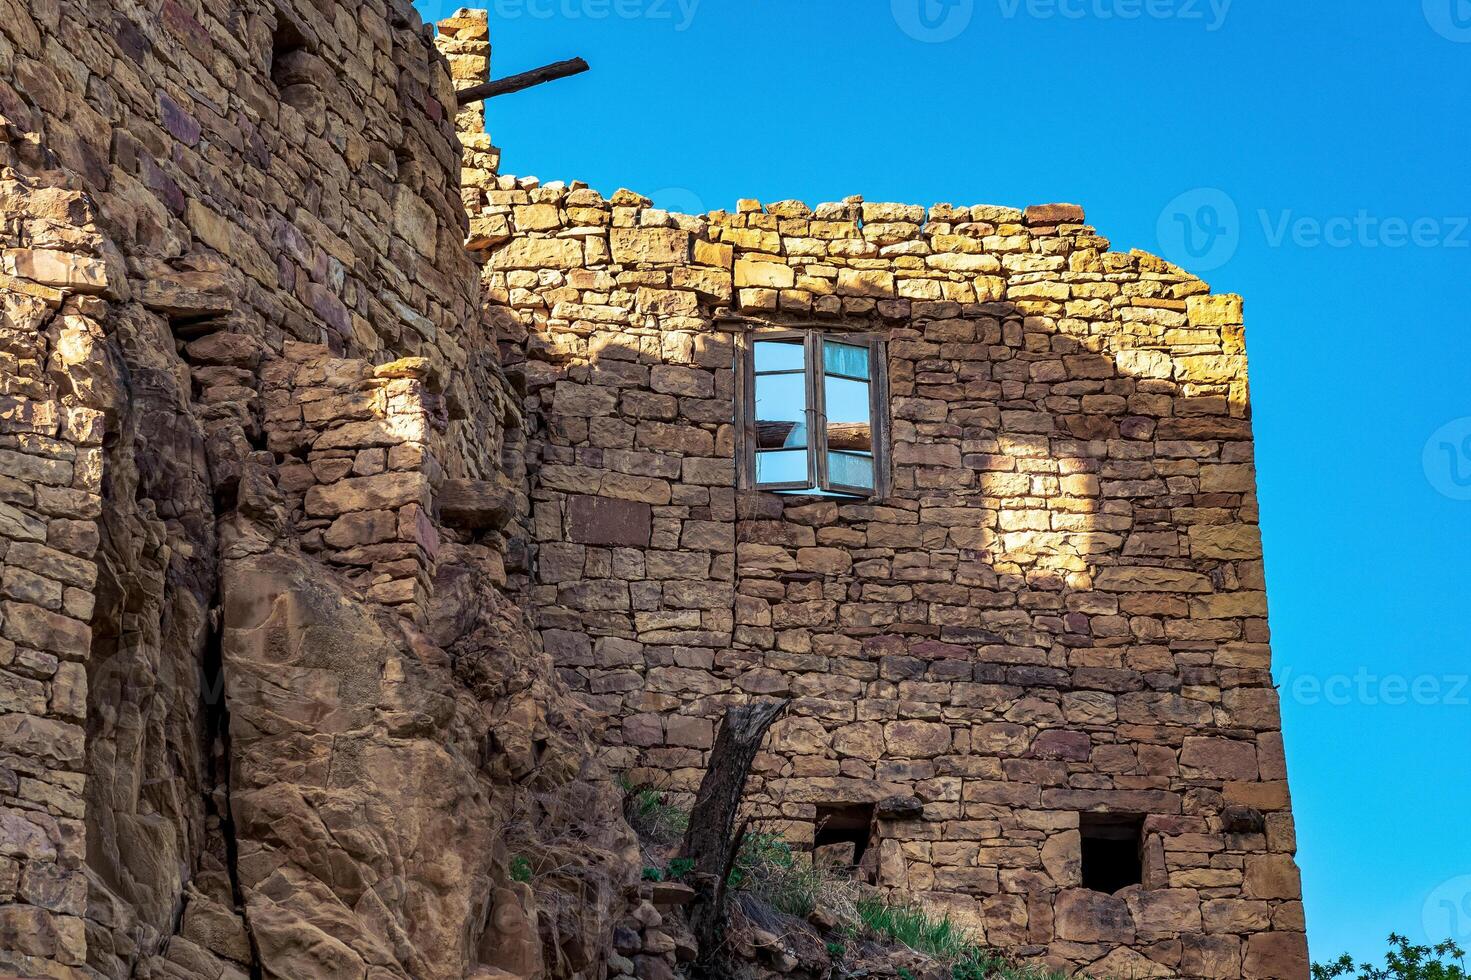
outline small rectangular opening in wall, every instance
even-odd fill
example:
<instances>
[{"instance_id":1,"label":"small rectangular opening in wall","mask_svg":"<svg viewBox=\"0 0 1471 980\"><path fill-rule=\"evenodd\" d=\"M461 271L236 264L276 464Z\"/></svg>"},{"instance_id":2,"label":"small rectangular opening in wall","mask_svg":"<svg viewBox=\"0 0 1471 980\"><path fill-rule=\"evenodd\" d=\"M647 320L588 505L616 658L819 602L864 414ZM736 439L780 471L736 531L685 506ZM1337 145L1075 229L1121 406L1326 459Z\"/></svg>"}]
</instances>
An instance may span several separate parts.
<instances>
[{"instance_id":1,"label":"small rectangular opening in wall","mask_svg":"<svg viewBox=\"0 0 1471 980\"><path fill-rule=\"evenodd\" d=\"M874 804L830 804L817 806L813 851L814 862L832 867L853 868L861 865L874 836Z\"/></svg>"},{"instance_id":2,"label":"small rectangular opening in wall","mask_svg":"<svg viewBox=\"0 0 1471 980\"><path fill-rule=\"evenodd\" d=\"M1079 817L1082 849L1082 883L1085 888L1110 894L1132 885L1143 884L1143 815L1083 812Z\"/></svg>"},{"instance_id":3,"label":"small rectangular opening in wall","mask_svg":"<svg viewBox=\"0 0 1471 980\"><path fill-rule=\"evenodd\" d=\"M278 14L278 20L272 36L271 59L269 67L273 84L279 89L288 87L300 80L292 77L295 59L307 49L309 43L303 31L284 16Z\"/></svg>"}]
</instances>

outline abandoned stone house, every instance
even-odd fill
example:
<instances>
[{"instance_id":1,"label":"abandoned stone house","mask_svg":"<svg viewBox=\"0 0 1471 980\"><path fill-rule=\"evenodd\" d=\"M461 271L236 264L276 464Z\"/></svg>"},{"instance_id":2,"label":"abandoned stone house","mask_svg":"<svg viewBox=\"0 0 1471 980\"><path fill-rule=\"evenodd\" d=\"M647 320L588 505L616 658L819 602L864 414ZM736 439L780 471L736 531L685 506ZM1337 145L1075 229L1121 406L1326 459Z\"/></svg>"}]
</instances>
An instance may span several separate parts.
<instances>
[{"instance_id":1,"label":"abandoned stone house","mask_svg":"<svg viewBox=\"0 0 1471 980\"><path fill-rule=\"evenodd\" d=\"M544 642L570 686L606 718L606 757L636 782L690 794L697 786L722 705L746 696L794 699L755 768L756 812L795 841L843 846L878 884L941 905L1003 947L1043 946L1074 962L1127 946L1146 953L1109 960L1119 975L1295 976L1305 971L1303 921L1276 693L1272 687L1240 301L1149 255L1112 253L1076 206L976 207L742 202L733 214L667 215L639 196L499 177L478 116L464 117L472 246L485 254L486 299L498 310L503 355L540 422L529 437L535 573L530 595ZM446 23L447 38L482 36L474 15ZM454 39L443 44L453 65L473 52Z\"/></svg>"},{"instance_id":2,"label":"abandoned stone house","mask_svg":"<svg viewBox=\"0 0 1471 980\"><path fill-rule=\"evenodd\" d=\"M950 913L999 949L1099 976L1303 979L1308 958L1277 696L1272 684L1241 303L1150 254L1113 252L1077 208L742 201L734 212L671 215L639 195L502 175L479 104L458 109L455 91L489 77L489 30L484 12L462 11L432 30L404 0L164 0L160 3L0 0L0 968L47 977L606 977L605 945L638 870L611 773L684 799L698 786L723 708L749 698L789 698L747 785L755 820L895 894ZM513 850L549 854L546 878L512 881Z\"/></svg>"}]
</instances>

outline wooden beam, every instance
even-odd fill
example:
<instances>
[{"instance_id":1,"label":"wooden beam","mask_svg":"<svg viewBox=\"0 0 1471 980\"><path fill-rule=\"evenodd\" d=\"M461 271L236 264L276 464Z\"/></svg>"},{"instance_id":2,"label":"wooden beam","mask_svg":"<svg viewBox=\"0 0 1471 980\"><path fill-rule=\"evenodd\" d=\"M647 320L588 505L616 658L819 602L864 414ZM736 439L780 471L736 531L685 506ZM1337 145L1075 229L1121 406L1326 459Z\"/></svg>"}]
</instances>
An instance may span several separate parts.
<instances>
[{"instance_id":1,"label":"wooden beam","mask_svg":"<svg viewBox=\"0 0 1471 980\"><path fill-rule=\"evenodd\" d=\"M588 71L591 66L581 57L559 62L530 71L463 89L457 93L458 104L462 106L475 102L513 93L548 82L576 75Z\"/></svg>"}]
</instances>

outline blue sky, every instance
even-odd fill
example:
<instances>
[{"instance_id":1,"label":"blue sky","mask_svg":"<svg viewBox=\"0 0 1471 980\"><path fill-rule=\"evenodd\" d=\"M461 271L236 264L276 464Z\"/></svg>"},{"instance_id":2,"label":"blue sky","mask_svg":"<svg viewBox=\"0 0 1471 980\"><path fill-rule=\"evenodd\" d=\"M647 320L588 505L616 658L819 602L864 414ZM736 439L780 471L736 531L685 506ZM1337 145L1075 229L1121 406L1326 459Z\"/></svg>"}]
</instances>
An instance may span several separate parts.
<instances>
[{"instance_id":1,"label":"blue sky","mask_svg":"<svg viewBox=\"0 0 1471 980\"><path fill-rule=\"evenodd\" d=\"M491 103L490 128L508 172L636 189L679 211L733 207L737 198L835 200L850 194L911 203L1079 203L1116 248L1159 251L1245 298L1272 616L1314 957L1377 953L1391 929L1416 939L1471 938L1471 780L1471 628L1467 584L1471 550L1471 97L1471 2L1454 0L1331 3L1271 0L500 0L492 9L497 77L580 54L593 73ZM442 16L452 5L420 4L426 17Z\"/></svg>"}]
</instances>

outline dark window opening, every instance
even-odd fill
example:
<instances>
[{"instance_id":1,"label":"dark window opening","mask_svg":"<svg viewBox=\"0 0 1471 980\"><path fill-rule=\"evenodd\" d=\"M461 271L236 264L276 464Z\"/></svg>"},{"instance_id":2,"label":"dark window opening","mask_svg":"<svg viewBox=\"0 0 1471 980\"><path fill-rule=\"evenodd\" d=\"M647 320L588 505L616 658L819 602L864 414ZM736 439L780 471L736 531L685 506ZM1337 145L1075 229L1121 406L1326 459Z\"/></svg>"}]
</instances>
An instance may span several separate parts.
<instances>
[{"instance_id":1,"label":"dark window opening","mask_svg":"<svg viewBox=\"0 0 1471 980\"><path fill-rule=\"evenodd\" d=\"M820 865L845 869L857 868L862 864L874 835L874 804L836 804L817 806L813 851L814 861Z\"/></svg>"},{"instance_id":2,"label":"dark window opening","mask_svg":"<svg viewBox=\"0 0 1471 980\"><path fill-rule=\"evenodd\" d=\"M270 76L274 85L279 89L287 88L298 80L292 77L296 53L305 51L308 46L308 41L303 32L286 18L278 16L277 26L273 34L270 67Z\"/></svg>"},{"instance_id":3,"label":"dark window opening","mask_svg":"<svg viewBox=\"0 0 1471 980\"><path fill-rule=\"evenodd\" d=\"M1082 887L1110 895L1128 886L1143 884L1143 815L1084 813L1080 819L1082 851Z\"/></svg>"}]
</instances>

